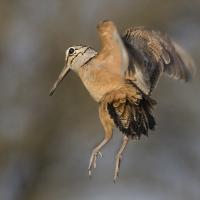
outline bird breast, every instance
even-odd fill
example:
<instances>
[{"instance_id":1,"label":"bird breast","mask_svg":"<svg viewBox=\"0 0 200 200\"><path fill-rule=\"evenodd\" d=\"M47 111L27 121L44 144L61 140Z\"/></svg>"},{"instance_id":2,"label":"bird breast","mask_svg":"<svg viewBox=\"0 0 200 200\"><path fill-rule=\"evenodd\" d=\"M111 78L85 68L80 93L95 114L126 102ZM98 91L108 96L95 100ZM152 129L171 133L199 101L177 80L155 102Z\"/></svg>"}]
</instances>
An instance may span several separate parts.
<instances>
[{"instance_id":1,"label":"bird breast","mask_svg":"<svg viewBox=\"0 0 200 200\"><path fill-rule=\"evenodd\" d=\"M79 74L80 77L87 90L88 90L90 94L94 99L95 101L99 102L104 95L113 90L114 90L118 89L122 87L124 83L123 84L123 79L117 74L112 73L105 69L100 67L92 67L92 68L85 66L80 69Z\"/></svg>"}]
</instances>

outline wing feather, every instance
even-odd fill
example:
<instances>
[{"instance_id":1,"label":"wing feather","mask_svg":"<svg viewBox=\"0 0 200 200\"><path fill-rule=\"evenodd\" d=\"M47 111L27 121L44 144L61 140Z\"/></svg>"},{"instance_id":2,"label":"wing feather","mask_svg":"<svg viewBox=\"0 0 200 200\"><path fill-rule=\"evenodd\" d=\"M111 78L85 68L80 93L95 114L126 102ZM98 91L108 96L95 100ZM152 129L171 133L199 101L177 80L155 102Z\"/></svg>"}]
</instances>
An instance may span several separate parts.
<instances>
[{"instance_id":1,"label":"wing feather","mask_svg":"<svg viewBox=\"0 0 200 200\"><path fill-rule=\"evenodd\" d=\"M176 43L170 39L167 35L162 34L159 32L146 30L144 27L128 28L122 37L122 39L127 50L129 57L129 66L122 66L122 72L125 78L133 82L146 94L150 94L156 86L158 82L161 75L165 73L171 77L177 79L182 79L187 81L191 78L194 73L194 63L190 56Z\"/></svg>"}]
</instances>

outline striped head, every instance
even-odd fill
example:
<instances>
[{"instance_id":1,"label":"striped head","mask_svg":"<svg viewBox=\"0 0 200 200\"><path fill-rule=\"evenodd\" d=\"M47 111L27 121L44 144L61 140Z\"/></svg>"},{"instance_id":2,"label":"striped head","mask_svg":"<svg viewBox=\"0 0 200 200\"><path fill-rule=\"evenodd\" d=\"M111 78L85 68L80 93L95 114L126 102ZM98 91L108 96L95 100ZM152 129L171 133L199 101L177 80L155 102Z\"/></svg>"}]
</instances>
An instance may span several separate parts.
<instances>
[{"instance_id":1,"label":"striped head","mask_svg":"<svg viewBox=\"0 0 200 200\"><path fill-rule=\"evenodd\" d=\"M66 50L65 65L58 78L54 84L50 92L50 95L53 95L54 92L57 87L63 79L68 73L71 70L77 73L78 73L79 69L86 64L94 57L97 55L97 52L91 48L86 46L73 46L75 47L70 47Z\"/></svg>"}]
</instances>

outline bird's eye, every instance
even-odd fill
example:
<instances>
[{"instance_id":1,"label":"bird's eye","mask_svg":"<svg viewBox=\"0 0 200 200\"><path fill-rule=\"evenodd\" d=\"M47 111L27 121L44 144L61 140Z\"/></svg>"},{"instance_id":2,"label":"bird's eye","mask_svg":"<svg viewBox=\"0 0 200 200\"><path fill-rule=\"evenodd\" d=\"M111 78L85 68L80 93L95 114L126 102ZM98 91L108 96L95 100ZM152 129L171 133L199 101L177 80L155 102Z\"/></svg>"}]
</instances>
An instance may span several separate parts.
<instances>
[{"instance_id":1,"label":"bird's eye","mask_svg":"<svg viewBox=\"0 0 200 200\"><path fill-rule=\"evenodd\" d=\"M75 51L75 49L74 48L70 48L69 51L69 55L72 55Z\"/></svg>"}]
</instances>

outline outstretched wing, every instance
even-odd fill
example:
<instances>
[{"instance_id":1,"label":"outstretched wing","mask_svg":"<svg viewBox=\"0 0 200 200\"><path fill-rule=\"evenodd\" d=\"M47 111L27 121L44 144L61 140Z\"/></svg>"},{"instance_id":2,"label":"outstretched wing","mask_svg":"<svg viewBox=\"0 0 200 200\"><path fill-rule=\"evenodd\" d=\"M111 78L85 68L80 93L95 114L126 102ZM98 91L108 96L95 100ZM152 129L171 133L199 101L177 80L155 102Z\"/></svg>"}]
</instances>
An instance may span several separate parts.
<instances>
[{"instance_id":1,"label":"outstretched wing","mask_svg":"<svg viewBox=\"0 0 200 200\"><path fill-rule=\"evenodd\" d=\"M176 79L182 79L186 81L190 79L194 72L195 67L193 62L189 55L176 43L174 41L170 40L168 36L155 31L150 31L143 28L145 27L128 28L122 37L122 39L129 55L129 66L122 66L122 72L125 77L125 79L129 80L135 84L146 94L150 94L157 84L161 75L162 75L164 71L167 75Z\"/></svg>"}]
</instances>

